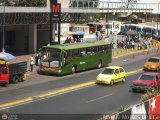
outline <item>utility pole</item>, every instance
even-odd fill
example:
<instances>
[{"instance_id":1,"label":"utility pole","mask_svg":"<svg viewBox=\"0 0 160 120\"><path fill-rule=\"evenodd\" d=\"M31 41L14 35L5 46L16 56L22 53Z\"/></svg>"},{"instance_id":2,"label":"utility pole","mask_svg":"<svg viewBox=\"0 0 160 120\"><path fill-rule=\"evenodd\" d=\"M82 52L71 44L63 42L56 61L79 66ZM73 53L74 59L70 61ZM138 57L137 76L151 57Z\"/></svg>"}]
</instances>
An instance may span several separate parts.
<instances>
[{"instance_id":1,"label":"utility pole","mask_svg":"<svg viewBox=\"0 0 160 120\"><path fill-rule=\"evenodd\" d=\"M108 8L106 16L106 21L107 25L106 23L107 29L107 37L109 37L109 22L108 24L109 20L108 21L109 17L109 3L108 1L107 8Z\"/></svg>"},{"instance_id":2,"label":"utility pole","mask_svg":"<svg viewBox=\"0 0 160 120\"><path fill-rule=\"evenodd\" d=\"M3 30L3 35L2 48L2 52L6 51L5 50L5 2L4 0L3 6L4 10L3 8L3 26L2 24Z\"/></svg>"},{"instance_id":3,"label":"utility pole","mask_svg":"<svg viewBox=\"0 0 160 120\"><path fill-rule=\"evenodd\" d=\"M50 0L50 6L51 10L50 17L50 44L60 44L60 34L61 20L61 4L56 2L58 1L56 0ZM56 43L53 37L53 20L55 25L55 23L58 23L58 42Z\"/></svg>"},{"instance_id":4,"label":"utility pole","mask_svg":"<svg viewBox=\"0 0 160 120\"><path fill-rule=\"evenodd\" d=\"M158 32L158 28L159 16L159 4L158 2L158 6L157 17L157 34Z\"/></svg>"}]
</instances>

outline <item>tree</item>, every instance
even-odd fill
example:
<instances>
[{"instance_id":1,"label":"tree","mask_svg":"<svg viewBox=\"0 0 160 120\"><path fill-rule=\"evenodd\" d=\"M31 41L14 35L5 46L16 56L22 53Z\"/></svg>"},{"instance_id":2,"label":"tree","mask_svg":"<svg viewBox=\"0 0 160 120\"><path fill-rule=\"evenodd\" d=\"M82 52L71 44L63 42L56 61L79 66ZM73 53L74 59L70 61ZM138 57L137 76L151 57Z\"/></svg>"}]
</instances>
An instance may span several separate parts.
<instances>
[{"instance_id":1,"label":"tree","mask_svg":"<svg viewBox=\"0 0 160 120\"><path fill-rule=\"evenodd\" d=\"M5 3L6 6L19 6L32 7L42 7L46 6L46 0L1 0L0 4L1 3Z\"/></svg>"}]
</instances>

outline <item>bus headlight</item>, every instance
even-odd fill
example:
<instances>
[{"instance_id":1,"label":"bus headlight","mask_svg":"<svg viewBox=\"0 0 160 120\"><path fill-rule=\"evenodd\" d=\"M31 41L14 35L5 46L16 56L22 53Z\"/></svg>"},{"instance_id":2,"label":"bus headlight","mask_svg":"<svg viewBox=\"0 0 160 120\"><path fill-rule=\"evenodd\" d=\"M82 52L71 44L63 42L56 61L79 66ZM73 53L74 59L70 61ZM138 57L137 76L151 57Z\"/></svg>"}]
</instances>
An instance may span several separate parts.
<instances>
[{"instance_id":1,"label":"bus headlight","mask_svg":"<svg viewBox=\"0 0 160 120\"><path fill-rule=\"evenodd\" d=\"M62 70L58 70L58 72L62 72Z\"/></svg>"}]
</instances>

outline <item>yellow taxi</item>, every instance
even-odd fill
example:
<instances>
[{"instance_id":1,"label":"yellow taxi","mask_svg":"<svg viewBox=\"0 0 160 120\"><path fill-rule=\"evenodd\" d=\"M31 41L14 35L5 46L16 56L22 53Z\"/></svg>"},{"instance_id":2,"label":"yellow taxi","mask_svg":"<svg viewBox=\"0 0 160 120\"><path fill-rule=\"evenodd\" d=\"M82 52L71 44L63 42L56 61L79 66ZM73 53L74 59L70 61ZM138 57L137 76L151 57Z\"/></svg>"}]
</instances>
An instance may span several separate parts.
<instances>
[{"instance_id":1,"label":"yellow taxi","mask_svg":"<svg viewBox=\"0 0 160 120\"><path fill-rule=\"evenodd\" d=\"M160 69L160 57L152 57L148 59L145 63L143 67L143 70L148 70L155 71L159 71Z\"/></svg>"},{"instance_id":2,"label":"yellow taxi","mask_svg":"<svg viewBox=\"0 0 160 120\"><path fill-rule=\"evenodd\" d=\"M99 73L96 79L96 82L94 83L99 84L110 84L111 86L115 83L120 82L125 82L126 77L126 73L124 69L125 68L123 68L119 66L111 66L107 67Z\"/></svg>"}]
</instances>

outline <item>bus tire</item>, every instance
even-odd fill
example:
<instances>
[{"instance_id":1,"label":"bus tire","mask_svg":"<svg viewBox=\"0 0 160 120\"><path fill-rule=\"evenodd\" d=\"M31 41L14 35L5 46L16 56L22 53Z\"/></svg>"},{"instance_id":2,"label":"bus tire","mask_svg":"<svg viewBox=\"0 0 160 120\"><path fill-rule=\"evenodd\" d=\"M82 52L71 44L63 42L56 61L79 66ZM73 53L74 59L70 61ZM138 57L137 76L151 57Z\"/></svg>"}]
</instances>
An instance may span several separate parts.
<instances>
[{"instance_id":1,"label":"bus tire","mask_svg":"<svg viewBox=\"0 0 160 120\"><path fill-rule=\"evenodd\" d=\"M14 84L18 83L20 78L18 77L20 76L17 75L13 76L12 81L13 84L14 82Z\"/></svg>"},{"instance_id":2,"label":"bus tire","mask_svg":"<svg viewBox=\"0 0 160 120\"><path fill-rule=\"evenodd\" d=\"M97 66L99 70L102 66L102 61L100 59Z\"/></svg>"},{"instance_id":3,"label":"bus tire","mask_svg":"<svg viewBox=\"0 0 160 120\"><path fill-rule=\"evenodd\" d=\"M76 66L73 66L71 70L72 74L76 73Z\"/></svg>"}]
</instances>

